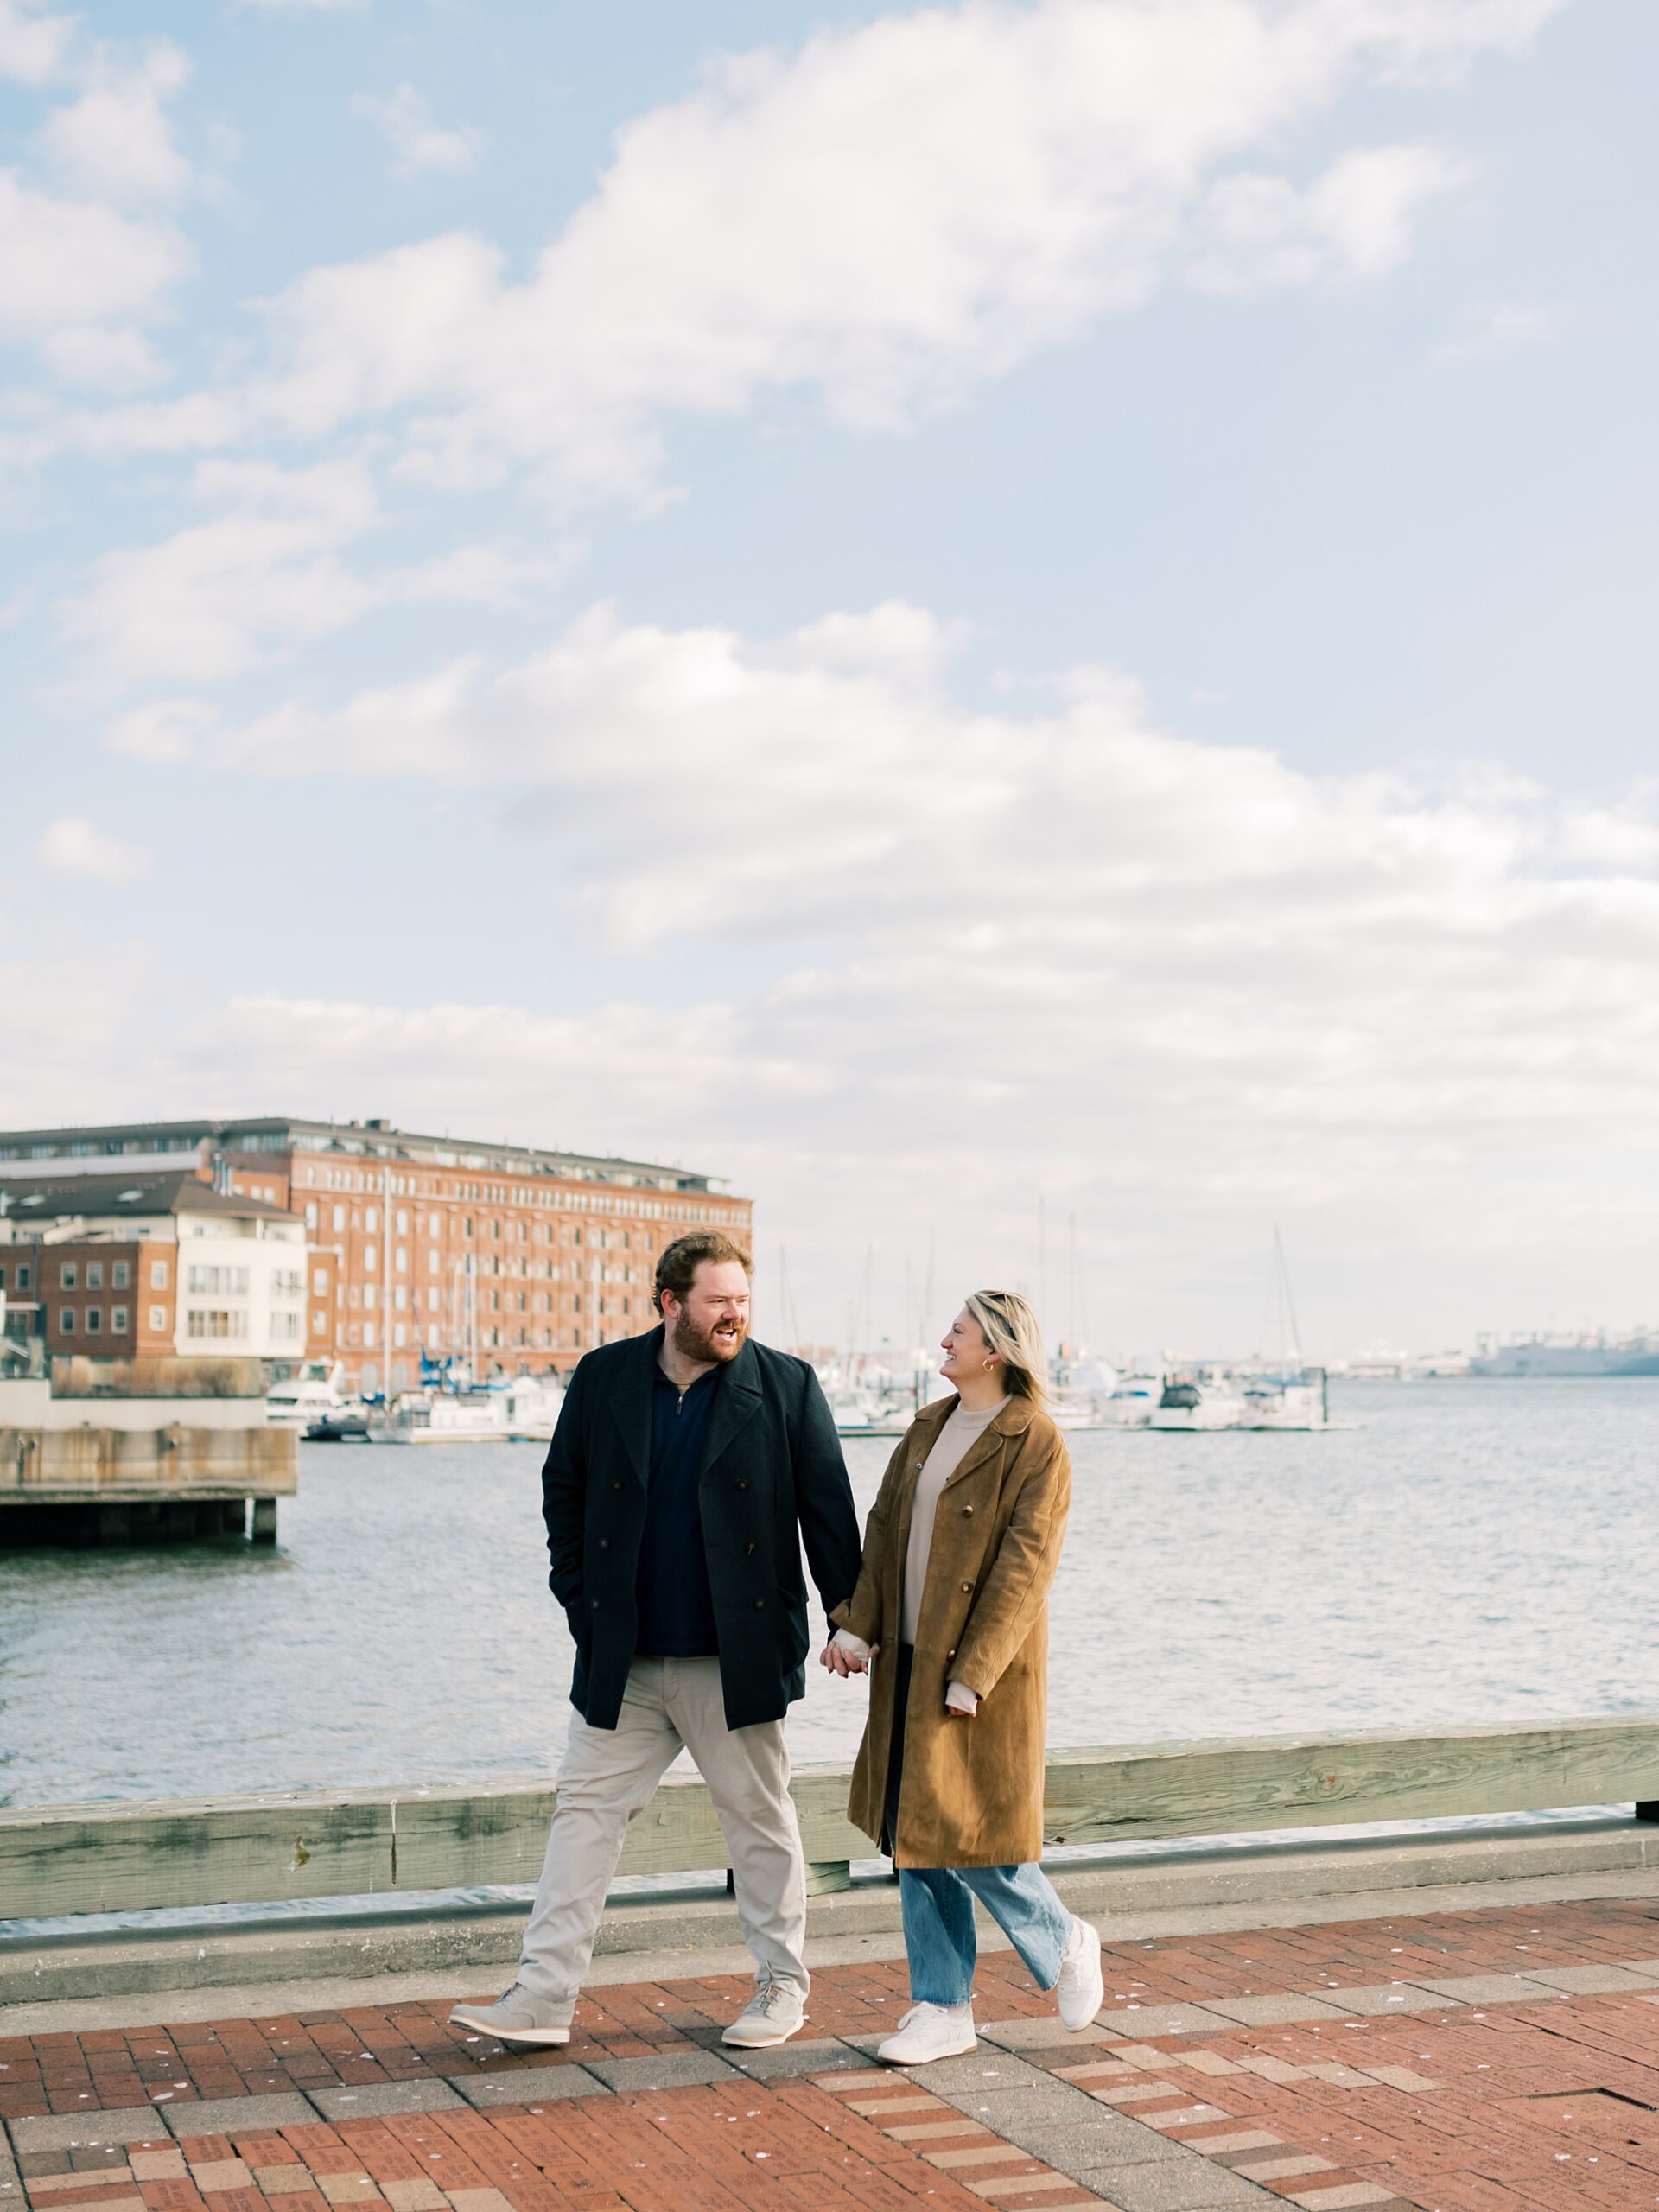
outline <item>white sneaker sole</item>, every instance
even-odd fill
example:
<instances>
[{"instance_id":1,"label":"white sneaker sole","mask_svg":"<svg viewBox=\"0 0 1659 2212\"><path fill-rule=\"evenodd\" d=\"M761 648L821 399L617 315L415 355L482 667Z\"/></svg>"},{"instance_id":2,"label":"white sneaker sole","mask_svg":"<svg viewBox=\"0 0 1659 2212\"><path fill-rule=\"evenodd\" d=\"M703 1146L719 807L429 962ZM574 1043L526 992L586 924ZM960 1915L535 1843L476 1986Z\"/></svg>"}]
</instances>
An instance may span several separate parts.
<instances>
[{"instance_id":1,"label":"white sneaker sole","mask_svg":"<svg viewBox=\"0 0 1659 2212\"><path fill-rule=\"evenodd\" d=\"M450 2024L462 2026L509 2045L524 2045L529 2047L559 2047L569 2044L572 2031L569 2026L541 2028L505 2029L490 2021L485 2010L455 2007L448 2017Z\"/></svg>"},{"instance_id":2,"label":"white sneaker sole","mask_svg":"<svg viewBox=\"0 0 1659 2212\"><path fill-rule=\"evenodd\" d=\"M722 2033L721 2044L730 2048L755 2050L778 2047L799 2033L805 2022L804 2017L781 2031L773 2030L739 2032L737 2022Z\"/></svg>"},{"instance_id":3,"label":"white sneaker sole","mask_svg":"<svg viewBox=\"0 0 1659 2212\"><path fill-rule=\"evenodd\" d=\"M879 2047L875 2055L880 2062L894 2066L909 2067L922 2065L948 2056L967 2055L978 2049L976 2034L970 2031L963 2037L947 2045L907 2055L900 2055L895 2047L901 2039L897 2037Z\"/></svg>"}]
</instances>

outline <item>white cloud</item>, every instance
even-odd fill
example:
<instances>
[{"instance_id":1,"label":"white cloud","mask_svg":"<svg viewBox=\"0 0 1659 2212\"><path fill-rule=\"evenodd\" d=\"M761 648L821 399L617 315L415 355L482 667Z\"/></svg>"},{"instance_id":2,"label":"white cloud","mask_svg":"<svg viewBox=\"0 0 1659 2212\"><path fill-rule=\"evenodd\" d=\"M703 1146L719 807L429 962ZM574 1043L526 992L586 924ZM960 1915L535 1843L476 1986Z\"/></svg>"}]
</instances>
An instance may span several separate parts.
<instances>
[{"instance_id":1,"label":"white cloud","mask_svg":"<svg viewBox=\"0 0 1659 2212\"><path fill-rule=\"evenodd\" d=\"M376 125L391 150L394 169L406 176L427 170L452 175L464 174L474 167L483 145L482 133L467 127L445 128L433 123L425 100L413 85L403 83L389 94L359 93L351 101L351 113Z\"/></svg>"},{"instance_id":2,"label":"white cloud","mask_svg":"<svg viewBox=\"0 0 1659 2212\"><path fill-rule=\"evenodd\" d=\"M815 391L835 420L863 429L894 429L1183 276L1217 282L1217 228L1240 232L1271 282L1375 277L1399 261L1422 205L1457 181L1456 156L1406 146L1350 151L1313 182L1235 175L1249 155L1367 79L1458 69L1482 51L1519 47L1561 0L978 0L817 34L796 51L760 50L719 62L687 96L626 124L598 188L518 281L493 241L454 232L308 273L266 305L270 360L219 400L112 416L99 434L145 447L270 430L318 438L355 419L398 418L406 477L467 489L529 465L558 496L647 495L657 486L665 427L677 417L736 416L791 389Z\"/></svg>"},{"instance_id":3,"label":"white cloud","mask_svg":"<svg viewBox=\"0 0 1659 2212\"><path fill-rule=\"evenodd\" d=\"M0 0L0 77L36 86L50 81L61 69L74 32L73 19L33 3L33 0Z\"/></svg>"},{"instance_id":4,"label":"white cloud","mask_svg":"<svg viewBox=\"0 0 1659 2212\"><path fill-rule=\"evenodd\" d=\"M1373 279L1397 266L1411 250L1413 220L1429 201L1468 181L1468 164L1431 147L1395 146L1350 152L1303 191L1280 177L1240 174L1220 181L1209 195L1207 213L1214 243L1193 266L1193 281L1208 289L1222 290L1311 283L1333 276Z\"/></svg>"},{"instance_id":5,"label":"white cloud","mask_svg":"<svg viewBox=\"0 0 1659 2212\"><path fill-rule=\"evenodd\" d=\"M190 166L176 148L165 105L187 82L191 71L187 57L175 46L162 42L150 48L136 67L118 67L105 54L93 66L94 81L71 104L54 111L42 127L40 139L48 156L79 190L98 200L174 201L181 197L190 182Z\"/></svg>"},{"instance_id":6,"label":"white cloud","mask_svg":"<svg viewBox=\"0 0 1659 2212\"><path fill-rule=\"evenodd\" d=\"M197 498L223 511L154 546L112 550L96 562L88 589L63 610L68 635L93 645L103 666L118 682L152 677L209 681L233 675L259 660L267 641L321 637L359 617L372 598L338 558L340 549L372 525L378 511L372 480L359 464L342 461L290 473L265 464L204 463L196 473Z\"/></svg>"},{"instance_id":7,"label":"white cloud","mask_svg":"<svg viewBox=\"0 0 1659 2212\"><path fill-rule=\"evenodd\" d=\"M53 822L43 833L36 847L36 859L41 867L54 875L120 884L134 881L149 871L152 856L143 848L124 842L104 831L84 817L63 817Z\"/></svg>"},{"instance_id":8,"label":"white cloud","mask_svg":"<svg viewBox=\"0 0 1659 2212\"><path fill-rule=\"evenodd\" d=\"M65 200L29 187L14 170L0 170L0 342L33 341L64 346L66 367L96 367L99 347L106 346L115 380L128 382L134 365L130 326L155 317L186 270L188 257L182 241L169 226L135 219L99 204Z\"/></svg>"},{"instance_id":9,"label":"white cloud","mask_svg":"<svg viewBox=\"0 0 1659 2212\"><path fill-rule=\"evenodd\" d=\"M1548 308L1535 302L1485 305L1469 313L1460 336L1445 342L1436 348L1437 358L1449 361L1460 361L1546 342L1554 333L1554 319Z\"/></svg>"},{"instance_id":10,"label":"white cloud","mask_svg":"<svg viewBox=\"0 0 1659 2212\"><path fill-rule=\"evenodd\" d=\"M113 751L154 765L179 763L190 758L196 740L213 728L213 710L203 702L188 699L152 701L118 717L105 733L105 741Z\"/></svg>"},{"instance_id":11,"label":"white cloud","mask_svg":"<svg viewBox=\"0 0 1659 2212\"><path fill-rule=\"evenodd\" d=\"M1028 1275L1036 1196L1084 1217L1101 1313L1113 1280L1133 1281L1141 1333L1230 1328L1248 1276L1247 1327L1273 1219L1334 1287L1321 1302L1326 1344L1388 1328L1417 1340L1617 1299L1634 1318L1649 1259L1630 1192L1652 1188L1651 1100L1659 1080L1659 785L1583 806L1499 772L1309 777L1265 752L1196 744L1154 727L1135 684L1114 670L1072 670L1020 714L954 696L951 627L916 607L887 606L760 640L715 626L673 631L590 613L516 668L458 661L324 712L292 706L236 726L177 701L159 717L162 743L236 775L395 777L496 807L497 865L549 884L545 1002L481 1007L263 999L217 1007L178 1042L175 1095L237 1070L251 1094L384 1101L410 1121L683 1156L732 1173L762 1199L765 1249L786 1240L804 1299L836 1322L870 1242L891 1268L940 1233L942 1268ZM595 940L633 984L585 1012Z\"/></svg>"},{"instance_id":12,"label":"white cloud","mask_svg":"<svg viewBox=\"0 0 1659 2212\"><path fill-rule=\"evenodd\" d=\"M346 565L346 550L379 528L384 519L373 477L360 461L341 460L291 471L265 463L201 462L194 474L194 497L210 516L154 544L113 550L95 562L86 588L60 609L67 635L92 646L100 671L117 685L149 679L213 682L235 676L284 646L333 633L384 606L438 601L511 608L532 601L563 582L576 559L575 548L522 557L491 545L461 545L429 561L366 574ZM149 709L128 723L119 748L155 759L188 749L188 730L168 707L158 725L146 720Z\"/></svg>"}]
</instances>

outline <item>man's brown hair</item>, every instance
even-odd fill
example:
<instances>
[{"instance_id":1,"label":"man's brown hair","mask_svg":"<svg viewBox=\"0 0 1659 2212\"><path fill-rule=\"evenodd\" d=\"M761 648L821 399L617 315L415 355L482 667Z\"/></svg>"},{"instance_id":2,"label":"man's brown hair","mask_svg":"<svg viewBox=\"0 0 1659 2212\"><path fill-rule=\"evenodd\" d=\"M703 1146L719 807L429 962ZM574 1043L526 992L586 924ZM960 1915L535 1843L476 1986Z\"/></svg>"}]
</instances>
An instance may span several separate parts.
<instances>
[{"instance_id":1,"label":"man's brown hair","mask_svg":"<svg viewBox=\"0 0 1659 2212\"><path fill-rule=\"evenodd\" d=\"M752 1255L747 1249L725 1232L714 1229L698 1229L683 1235L665 1249L657 1262L652 1293L653 1303L660 1315L664 1292L671 1293L683 1303L692 1286L697 1266L703 1262L722 1264L735 1262L752 1275Z\"/></svg>"}]
</instances>

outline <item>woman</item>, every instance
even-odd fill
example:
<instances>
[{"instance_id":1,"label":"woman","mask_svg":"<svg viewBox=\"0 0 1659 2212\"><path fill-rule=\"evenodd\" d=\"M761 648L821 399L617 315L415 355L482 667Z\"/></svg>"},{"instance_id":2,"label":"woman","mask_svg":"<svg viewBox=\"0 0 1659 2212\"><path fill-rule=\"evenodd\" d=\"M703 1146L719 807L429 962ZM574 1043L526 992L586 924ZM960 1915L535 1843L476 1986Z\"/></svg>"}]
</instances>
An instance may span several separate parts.
<instances>
[{"instance_id":1,"label":"woman","mask_svg":"<svg viewBox=\"0 0 1659 2212\"><path fill-rule=\"evenodd\" d=\"M887 2062L911 2065L974 2050L975 1898L1002 1928L1041 1987L1055 1992L1065 2025L1086 2027L1103 2001L1099 1934L1066 1910L1040 1869L1046 1728L1046 1599L1062 1546L1071 1492L1070 1459L1061 1433L1044 1411L1046 1364L1035 1314L1014 1292L973 1293L943 1340L942 1372L957 1392L919 1414L893 1455L868 1522L861 1573L854 1595L830 1617L836 1631L822 1658L838 1675L862 1671L877 1652L867 1727L854 1772L849 1816L896 1861L913 2004L877 2054Z\"/></svg>"}]
</instances>

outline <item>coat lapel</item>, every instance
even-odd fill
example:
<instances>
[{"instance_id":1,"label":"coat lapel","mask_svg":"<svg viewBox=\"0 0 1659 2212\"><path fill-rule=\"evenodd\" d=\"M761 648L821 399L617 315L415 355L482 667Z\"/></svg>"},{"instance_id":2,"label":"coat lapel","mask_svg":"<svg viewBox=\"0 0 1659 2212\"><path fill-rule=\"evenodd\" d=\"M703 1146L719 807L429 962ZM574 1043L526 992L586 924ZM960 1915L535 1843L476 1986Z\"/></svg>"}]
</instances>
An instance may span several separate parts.
<instances>
[{"instance_id":1,"label":"coat lapel","mask_svg":"<svg viewBox=\"0 0 1659 2212\"><path fill-rule=\"evenodd\" d=\"M981 1466L1000 1448L1005 1438L1023 1431L1029 1425L1030 1411L1019 1398L1013 1397L969 1448L957 1467L941 1487L941 1495Z\"/></svg>"},{"instance_id":2,"label":"coat lapel","mask_svg":"<svg viewBox=\"0 0 1659 2212\"><path fill-rule=\"evenodd\" d=\"M711 1414L703 1462L703 1471L712 1467L760 1406L763 1395L760 1380L760 1364L751 1344L746 1341L736 1358L721 1371Z\"/></svg>"},{"instance_id":3,"label":"coat lapel","mask_svg":"<svg viewBox=\"0 0 1659 2212\"><path fill-rule=\"evenodd\" d=\"M653 1391L664 1331L660 1324L656 1328L630 1341L630 1358L610 1402L632 1466L642 1489L648 1486Z\"/></svg>"}]
</instances>

